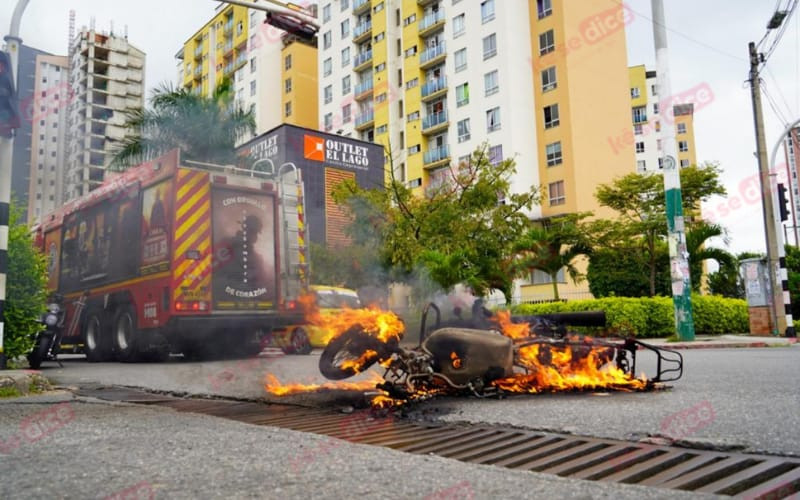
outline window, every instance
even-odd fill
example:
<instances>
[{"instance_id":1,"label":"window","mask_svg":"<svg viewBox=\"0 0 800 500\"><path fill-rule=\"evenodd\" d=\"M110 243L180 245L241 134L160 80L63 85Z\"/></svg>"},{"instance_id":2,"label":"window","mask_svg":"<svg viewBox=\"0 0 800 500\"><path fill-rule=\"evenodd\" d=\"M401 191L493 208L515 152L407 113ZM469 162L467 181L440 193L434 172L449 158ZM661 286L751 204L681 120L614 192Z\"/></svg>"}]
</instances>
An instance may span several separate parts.
<instances>
[{"instance_id":1,"label":"window","mask_svg":"<svg viewBox=\"0 0 800 500\"><path fill-rule=\"evenodd\" d=\"M376 66L375 67L375 72L381 72L385 70L386 68L386 63L381 63Z\"/></svg>"},{"instance_id":2,"label":"window","mask_svg":"<svg viewBox=\"0 0 800 500\"><path fill-rule=\"evenodd\" d=\"M255 72L256 70L256 59L255 57L250 59L250 72L251 74Z\"/></svg>"},{"instance_id":3,"label":"window","mask_svg":"<svg viewBox=\"0 0 800 500\"><path fill-rule=\"evenodd\" d=\"M458 72L463 70L467 68L467 60L466 47L458 50L454 53L455 67L455 71Z\"/></svg>"},{"instance_id":4,"label":"window","mask_svg":"<svg viewBox=\"0 0 800 500\"><path fill-rule=\"evenodd\" d=\"M323 34L323 49L327 49L331 47L332 41L332 35L330 29Z\"/></svg>"},{"instance_id":5,"label":"window","mask_svg":"<svg viewBox=\"0 0 800 500\"><path fill-rule=\"evenodd\" d=\"M458 135L458 143L464 142L470 139L470 123L469 118L462 120L457 123Z\"/></svg>"},{"instance_id":6,"label":"window","mask_svg":"<svg viewBox=\"0 0 800 500\"><path fill-rule=\"evenodd\" d=\"M552 14L552 4L551 0L537 0L537 6L538 18L541 19L548 16Z\"/></svg>"},{"instance_id":7,"label":"window","mask_svg":"<svg viewBox=\"0 0 800 500\"><path fill-rule=\"evenodd\" d=\"M644 153L645 151L645 143L643 142L636 142L635 145L635 152L638 153Z\"/></svg>"},{"instance_id":8,"label":"window","mask_svg":"<svg viewBox=\"0 0 800 500\"><path fill-rule=\"evenodd\" d=\"M350 22L349 18L341 22L340 29L341 34L341 38L344 39L349 36L350 28Z\"/></svg>"},{"instance_id":9,"label":"window","mask_svg":"<svg viewBox=\"0 0 800 500\"><path fill-rule=\"evenodd\" d=\"M642 173L646 171L646 161L644 160L638 160L637 163L637 172Z\"/></svg>"},{"instance_id":10,"label":"window","mask_svg":"<svg viewBox=\"0 0 800 500\"><path fill-rule=\"evenodd\" d=\"M685 134L687 130L686 125L685 123L678 123L677 126L677 133L680 134Z\"/></svg>"},{"instance_id":11,"label":"window","mask_svg":"<svg viewBox=\"0 0 800 500\"><path fill-rule=\"evenodd\" d=\"M325 130L331 130L332 128L333 118L332 113L326 113L324 116L324 124Z\"/></svg>"},{"instance_id":12,"label":"window","mask_svg":"<svg viewBox=\"0 0 800 500\"><path fill-rule=\"evenodd\" d=\"M549 106L544 107L543 111L544 119L544 125L546 129L551 128L558 126L560 122L559 115L559 111L558 104L554 104Z\"/></svg>"},{"instance_id":13,"label":"window","mask_svg":"<svg viewBox=\"0 0 800 500\"><path fill-rule=\"evenodd\" d=\"M634 125L634 134L637 135L642 135L643 133L643 128L641 124L638 124Z\"/></svg>"},{"instance_id":14,"label":"window","mask_svg":"<svg viewBox=\"0 0 800 500\"><path fill-rule=\"evenodd\" d=\"M411 57L417 54L417 46L415 45L405 50L405 57Z\"/></svg>"},{"instance_id":15,"label":"window","mask_svg":"<svg viewBox=\"0 0 800 500\"><path fill-rule=\"evenodd\" d=\"M486 112L487 124L487 132L490 132L498 130L501 128L500 115L500 107L496 107L491 109Z\"/></svg>"},{"instance_id":16,"label":"window","mask_svg":"<svg viewBox=\"0 0 800 500\"><path fill-rule=\"evenodd\" d=\"M342 94L345 95L349 94L351 91L351 80L350 75L348 75L342 78Z\"/></svg>"},{"instance_id":17,"label":"window","mask_svg":"<svg viewBox=\"0 0 800 500\"><path fill-rule=\"evenodd\" d=\"M331 17L331 4L328 4L323 7L322 13L323 13L322 19L323 17L323 23L330 21Z\"/></svg>"},{"instance_id":18,"label":"window","mask_svg":"<svg viewBox=\"0 0 800 500\"><path fill-rule=\"evenodd\" d=\"M421 149L419 144L413 146L411 146L408 151L408 154L415 154L419 153Z\"/></svg>"},{"instance_id":19,"label":"window","mask_svg":"<svg viewBox=\"0 0 800 500\"><path fill-rule=\"evenodd\" d=\"M502 145L490 146L488 154L489 162L492 166L498 165L503 159L502 149Z\"/></svg>"},{"instance_id":20,"label":"window","mask_svg":"<svg viewBox=\"0 0 800 500\"><path fill-rule=\"evenodd\" d=\"M482 23L488 22L495 18L495 4L494 0L484 0L481 4L481 9Z\"/></svg>"},{"instance_id":21,"label":"window","mask_svg":"<svg viewBox=\"0 0 800 500\"><path fill-rule=\"evenodd\" d=\"M463 84L456 87L457 108L469 103L469 86L468 82Z\"/></svg>"},{"instance_id":22,"label":"window","mask_svg":"<svg viewBox=\"0 0 800 500\"><path fill-rule=\"evenodd\" d=\"M414 78L414 79L407 81L405 87L406 85L406 89L410 89L415 87L418 86L419 82L419 80L418 78Z\"/></svg>"},{"instance_id":23,"label":"window","mask_svg":"<svg viewBox=\"0 0 800 500\"><path fill-rule=\"evenodd\" d=\"M284 88L285 86L285 93L290 93L292 89L292 82L291 78L289 78L285 80Z\"/></svg>"},{"instance_id":24,"label":"window","mask_svg":"<svg viewBox=\"0 0 800 500\"><path fill-rule=\"evenodd\" d=\"M453 36L455 37L459 36L465 32L465 15L463 13L453 18Z\"/></svg>"},{"instance_id":25,"label":"window","mask_svg":"<svg viewBox=\"0 0 800 500\"><path fill-rule=\"evenodd\" d=\"M657 86L658 85L655 84L651 85L651 94L654 96L658 95L657 90Z\"/></svg>"},{"instance_id":26,"label":"window","mask_svg":"<svg viewBox=\"0 0 800 500\"><path fill-rule=\"evenodd\" d=\"M292 65L292 56L293 55L289 54L285 57L284 66L285 70L287 70L291 69Z\"/></svg>"},{"instance_id":27,"label":"window","mask_svg":"<svg viewBox=\"0 0 800 500\"><path fill-rule=\"evenodd\" d=\"M407 119L408 122L419 120L420 116L420 112L418 111L414 111L416 112L409 113Z\"/></svg>"},{"instance_id":28,"label":"window","mask_svg":"<svg viewBox=\"0 0 800 500\"><path fill-rule=\"evenodd\" d=\"M292 103L290 102L286 102L285 105L285 116L287 117L291 116L292 110Z\"/></svg>"},{"instance_id":29,"label":"window","mask_svg":"<svg viewBox=\"0 0 800 500\"><path fill-rule=\"evenodd\" d=\"M255 80L250 82L250 96L255 96L256 94L256 82Z\"/></svg>"},{"instance_id":30,"label":"window","mask_svg":"<svg viewBox=\"0 0 800 500\"><path fill-rule=\"evenodd\" d=\"M348 104L342 107L342 111L343 123L349 123L351 120L351 104Z\"/></svg>"},{"instance_id":31,"label":"window","mask_svg":"<svg viewBox=\"0 0 800 500\"><path fill-rule=\"evenodd\" d=\"M384 93L378 94L375 98L375 102L377 103L381 103L386 101L387 97L387 93L386 92L382 92Z\"/></svg>"},{"instance_id":32,"label":"window","mask_svg":"<svg viewBox=\"0 0 800 500\"><path fill-rule=\"evenodd\" d=\"M562 163L562 152L561 141L549 144L546 145L546 156L547 166L554 166Z\"/></svg>"},{"instance_id":33,"label":"window","mask_svg":"<svg viewBox=\"0 0 800 500\"><path fill-rule=\"evenodd\" d=\"M346 11L349 7L349 0L341 0L341 7L340 7L342 12Z\"/></svg>"},{"instance_id":34,"label":"window","mask_svg":"<svg viewBox=\"0 0 800 500\"><path fill-rule=\"evenodd\" d=\"M489 96L498 92L499 90L499 82L498 71L495 70L484 75L485 91L485 95Z\"/></svg>"},{"instance_id":35,"label":"window","mask_svg":"<svg viewBox=\"0 0 800 500\"><path fill-rule=\"evenodd\" d=\"M373 8L373 12L377 13L378 12L382 11L384 8L384 3L382 2L378 4Z\"/></svg>"},{"instance_id":36,"label":"window","mask_svg":"<svg viewBox=\"0 0 800 500\"><path fill-rule=\"evenodd\" d=\"M656 144L657 146L657 150L660 151L662 150L662 144L661 139L657 139Z\"/></svg>"},{"instance_id":37,"label":"window","mask_svg":"<svg viewBox=\"0 0 800 500\"><path fill-rule=\"evenodd\" d=\"M324 60L323 67L323 75L325 76L329 76L332 72L332 58L328 58Z\"/></svg>"},{"instance_id":38,"label":"window","mask_svg":"<svg viewBox=\"0 0 800 500\"><path fill-rule=\"evenodd\" d=\"M555 66L543 70L541 73L542 83L542 91L545 92L556 88L557 84L556 79L556 70Z\"/></svg>"},{"instance_id":39,"label":"window","mask_svg":"<svg viewBox=\"0 0 800 500\"><path fill-rule=\"evenodd\" d=\"M633 107L632 112L633 122L634 124L646 122L647 121L646 110L646 106L641 106L639 107Z\"/></svg>"},{"instance_id":40,"label":"window","mask_svg":"<svg viewBox=\"0 0 800 500\"><path fill-rule=\"evenodd\" d=\"M553 280L551 276L547 273L543 271L539 270L534 270L531 275L531 283L535 285L552 284ZM563 267L556 273L556 282L561 283L566 283L565 270Z\"/></svg>"},{"instance_id":41,"label":"window","mask_svg":"<svg viewBox=\"0 0 800 500\"><path fill-rule=\"evenodd\" d=\"M639 98L640 96L640 91L638 87L631 87L630 90L631 98Z\"/></svg>"},{"instance_id":42,"label":"window","mask_svg":"<svg viewBox=\"0 0 800 500\"><path fill-rule=\"evenodd\" d=\"M415 14L411 14L411 15L404 19L403 21L403 25L406 26L407 26L415 22L416 20L416 16Z\"/></svg>"},{"instance_id":43,"label":"window","mask_svg":"<svg viewBox=\"0 0 800 500\"><path fill-rule=\"evenodd\" d=\"M680 162L680 166L681 168L688 167L690 163L690 160L686 159L681 159Z\"/></svg>"},{"instance_id":44,"label":"window","mask_svg":"<svg viewBox=\"0 0 800 500\"><path fill-rule=\"evenodd\" d=\"M349 46L344 48L341 52L342 64L343 67L348 65L350 62L350 48Z\"/></svg>"},{"instance_id":45,"label":"window","mask_svg":"<svg viewBox=\"0 0 800 500\"><path fill-rule=\"evenodd\" d=\"M659 112L659 107L658 103L654 103L653 108L653 112L654 114L658 114Z\"/></svg>"},{"instance_id":46,"label":"window","mask_svg":"<svg viewBox=\"0 0 800 500\"><path fill-rule=\"evenodd\" d=\"M333 98L332 87L333 86L329 85L325 87L324 88L324 103L327 104L331 102L332 102Z\"/></svg>"},{"instance_id":47,"label":"window","mask_svg":"<svg viewBox=\"0 0 800 500\"><path fill-rule=\"evenodd\" d=\"M381 32L374 36L374 42L377 43L385 39L385 32Z\"/></svg>"},{"instance_id":48,"label":"window","mask_svg":"<svg viewBox=\"0 0 800 500\"><path fill-rule=\"evenodd\" d=\"M496 34L491 34L483 39L483 59L485 60L492 57L496 55L497 51L496 40Z\"/></svg>"},{"instance_id":49,"label":"window","mask_svg":"<svg viewBox=\"0 0 800 500\"><path fill-rule=\"evenodd\" d=\"M378 127L375 130L376 135L386 134L384 133L386 133L388 129L387 125L382 125Z\"/></svg>"},{"instance_id":50,"label":"window","mask_svg":"<svg viewBox=\"0 0 800 500\"><path fill-rule=\"evenodd\" d=\"M554 51L555 46L554 37L554 30L550 30L546 32L539 35L539 46L540 56L548 53Z\"/></svg>"},{"instance_id":51,"label":"window","mask_svg":"<svg viewBox=\"0 0 800 500\"><path fill-rule=\"evenodd\" d=\"M658 167L659 169L663 169L663 158L659 157L658 160Z\"/></svg>"},{"instance_id":52,"label":"window","mask_svg":"<svg viewBox=\"0 0 800 500\"><path fill-rule=\"evenodd\" d=\"M688 141L679 141L678 145L679 147L679 151L682 152L688 152L689 148L688 145Z\"/></svg>"},{"instance_id":53,"label":"window","mask_svg":"<svg viewBox=\"0 0 800 500\"><path fill-rule=\"evenodd\" d=\"M560 205L565 203L565 196L564 181L555 181L557 182L550 183L548 187L549 195L549 203L551 206Z\"/></svg>"}]
</instances>

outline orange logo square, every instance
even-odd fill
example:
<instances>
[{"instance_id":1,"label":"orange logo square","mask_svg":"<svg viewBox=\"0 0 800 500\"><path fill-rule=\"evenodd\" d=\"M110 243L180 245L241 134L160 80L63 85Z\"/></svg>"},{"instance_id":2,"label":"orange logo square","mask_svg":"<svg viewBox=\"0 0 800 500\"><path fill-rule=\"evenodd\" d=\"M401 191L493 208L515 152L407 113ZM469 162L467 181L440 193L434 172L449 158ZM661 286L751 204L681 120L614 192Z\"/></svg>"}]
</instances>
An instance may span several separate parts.
<instances>
[{"instance_id":1,"label":"orange logo square","mask_svg":"<svg viewBox=\"0 0 800 500\"><path fill-rule=\"evenodd\" d=\"M308 135L304 135L304 158L322 162L324 159L324 139Z\"/></svg>"}]
</instances>

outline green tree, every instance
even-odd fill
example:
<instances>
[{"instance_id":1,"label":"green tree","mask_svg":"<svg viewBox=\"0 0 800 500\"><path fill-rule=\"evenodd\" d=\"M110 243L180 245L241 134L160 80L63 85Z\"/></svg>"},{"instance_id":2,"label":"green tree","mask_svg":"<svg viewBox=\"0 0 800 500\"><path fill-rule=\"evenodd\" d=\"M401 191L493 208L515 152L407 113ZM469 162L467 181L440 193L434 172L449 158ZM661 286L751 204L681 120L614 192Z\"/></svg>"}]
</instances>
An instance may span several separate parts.
<instances>
[{"instance_id":1,"label":"green tree","mask_svg":"<svg viewBox=\"0 0 800 500\"><path fill-rule=\"evenodd\" d=\"M763 257L763 255L751 252L743 252L736 255L734 263L721 263L718 270L708 274L708 283L711 294L720 295L724 297L746 299L744 286L744 282L740 273L740 265L742 260L752 258L758 258ZM790 290L792 290L792 272L789 270ZM798 281L800 281L800 275L797 275Z\"/></svg>"},{"instance_id":2,"label":"green tree","mask_svg":"<svg viewBox=\"0 0 800 500\"><path fill-rule=\"evenodd\" d=\"M120 142L111 165L112 169L123 170L161 155L175 148L180 148L185 158L213 163L226 164L236 163L235 146L237 140L255 132L255 116L252 110L245 111L235 101L235 94L230 80L225 79L215 90L211 97L200 96L185 88L174 89L170 84L163 84L153 91L149 101L150 109L143 108L128 110L126 127L129 132Z\"/></svg>"},{"instance_id":3,"label":"green tree","mask_svg":"<svg viewBox=\"0 0 800 500\"><path fill-rule=\"evenodd\" d=\"M533 221L531 226L513 245L514 265L518 275L524 273L528 274L534 270L545 272L551 280L555 300L559 300L558 283L557 275L563 268L574 282L580 282L585 278L573 264L579 256L588 256L592 251L586 229L583 227L582 220L592 214L588 213L578 213L565 215L539 221Z\"/></svg>"},{"instance_id":4,"label":"green tree","mask_svg":"<svg viewBox=\"0 0 800 500\"><path fill-rule=\"evenodd\" d=\"M692 287L694 291L699 292L703 270L703 262L707 260L715 260L720 266L735 267L737 263L735 256L722 249L707 246L707 240L714 237L720 237L724 236L724 229L719 225L701 221L692 225L686 233L686 247L689 254L689 263Z\"/></svg>"},{"instance_id":5,"label":"green tree","mask_svg":"<svg viewBox=\"0 0 800 500\"><path fill-rule=\"evenodd\" d=\"M28 352L32 346L32 337L42 327L37 321L45 308L47 276L46 258L35 248L31 234L27 225L20 221L22 210L12 202L10 217L8 249L8 268L5 310L4 351L8 359L13 359Z\"/></svg>"},{"instance_id":6,"label":"green tree","mask_svg":"<svg viewBox=\"0 0 800 500\"><path fill-rule=\"evenodd\" d=\"M785 244L786 264L793 318L800 319L800 249L792 245Z\"/></svg>"},{"instance_id":7,"label":"green tree","mask_svg":"<svg viewBox=\"0 0 800 500\"><path fill-rule=\"evenodd\" d=\"M597 248L592 252L587 270L587 278L591 293L596 297L618 296L623 297L641 297L650 295L649 265L642 257L642 250L640 244L634 240L625 245L621 244L614 247ZM666 246L663 242L658 242L656 252L656 264L655 295L670 295L669 257Z\"/></svg>"},{"instance_id":8,"label":"green tree","mask_svg":"<svg viewBox=\"0 0 800 500\"><path fill-rule=\"evenodd\" d=\"M656 278L658 271L658 243L664 240L667 234L666 207L663 179L660 175L632 173L616 179L612 183L600 185L594 193L600 204L614 210L619 214L611 231L618 239L629 241L640 240L643 258L646 263L649 285L648 295L652 296L656 294ZM714 164L707 164L700 166L692 166L680 169L683 205L686 223L689 227L698 214L700 203L715 194L724 195L726 191L719 180L720 169Z\"/></svg>"},{"instance_id":9,"label":"green tree","mask_svg":"<svg viewBox=\"0 0 800 500\"><path fill-rule=\"evenodd\" d=\"M409 282L424 276L446 291L460 283L468 285L476 295L483 296L490 290L501 290L510 301L513 277L510 259L513 242L529 223L525 213L538 199L538 190L532 188L527 192L511 193L509 180L515 171L515 161L509 158L493 165L488 156L488 146L483 145L473 153L470 163L445 168L446 175L439 184L428 189L424 196L419 196L401 182L392 177L386 189L363 190L353 182L343 182L334 191L335 201L348 205L354 220L348 230L356 243L374 244L381 264L393 281ZM390 154L390 172L394 171Z\"/></svg>"}]
</instances>

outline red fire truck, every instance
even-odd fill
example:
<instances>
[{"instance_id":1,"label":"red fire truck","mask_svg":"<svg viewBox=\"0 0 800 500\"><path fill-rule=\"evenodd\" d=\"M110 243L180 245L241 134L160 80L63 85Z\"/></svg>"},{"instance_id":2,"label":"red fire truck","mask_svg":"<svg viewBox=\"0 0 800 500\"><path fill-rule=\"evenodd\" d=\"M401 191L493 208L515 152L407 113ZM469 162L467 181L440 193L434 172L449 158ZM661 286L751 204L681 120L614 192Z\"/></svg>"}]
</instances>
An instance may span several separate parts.
<instances>
[{"instance_id":1,"label":"red fire truck","mask_svg":"<svg viewBox=\"0 0 800 500\"><path fill-rule=\"evenodd\" d=\"M302 178L300 172L290 163L274 171L256 171L183 160L176 149L163 156L125 171L83 197L70 202L43 219L36 235L48 260L50 289L64 296L67 314L63 348L84 352L90 361L130 361L146 357L163 357L171 351L198 358L224 353L251 354L260 350L264 337L274 330L301 321L296 299L308 289ZM308 339L294 339L299 345Z\"/></svg>"}]
</instances>

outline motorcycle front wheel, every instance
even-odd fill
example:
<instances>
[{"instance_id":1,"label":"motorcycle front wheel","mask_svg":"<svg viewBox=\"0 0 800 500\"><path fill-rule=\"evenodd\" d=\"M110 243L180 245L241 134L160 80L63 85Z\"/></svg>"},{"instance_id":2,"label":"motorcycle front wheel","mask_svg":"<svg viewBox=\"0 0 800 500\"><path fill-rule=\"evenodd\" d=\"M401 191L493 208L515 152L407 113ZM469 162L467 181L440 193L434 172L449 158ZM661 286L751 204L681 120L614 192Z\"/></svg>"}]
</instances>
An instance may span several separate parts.
<instances>
[{"instance_id":1,"label":"motorcycle front wheel","mask_svg":"<svg viewBox=\"0 0 800 500\"><path fill-rule=\"evenodd\" d=\"M322 352L319 363L319 368L322 375L331 380L341 380L352 376L365 370L380 359L388 350L388 346L379 340L365 333L358 327L353 327L331 341Z\"/></svg>"},{"instance_id":2,"label":"motorcycle front wheel","mask_svg":"<svg viewBox=\"0 0 800 500\"><path fill-rule=\"evenodd\" d=\"M42 362L46 359L50 344L50 338L44 335L40 334L37 337L33 350L28 355L29 367L32 369L39 369Z\"/></svg>"}]
</instances>

